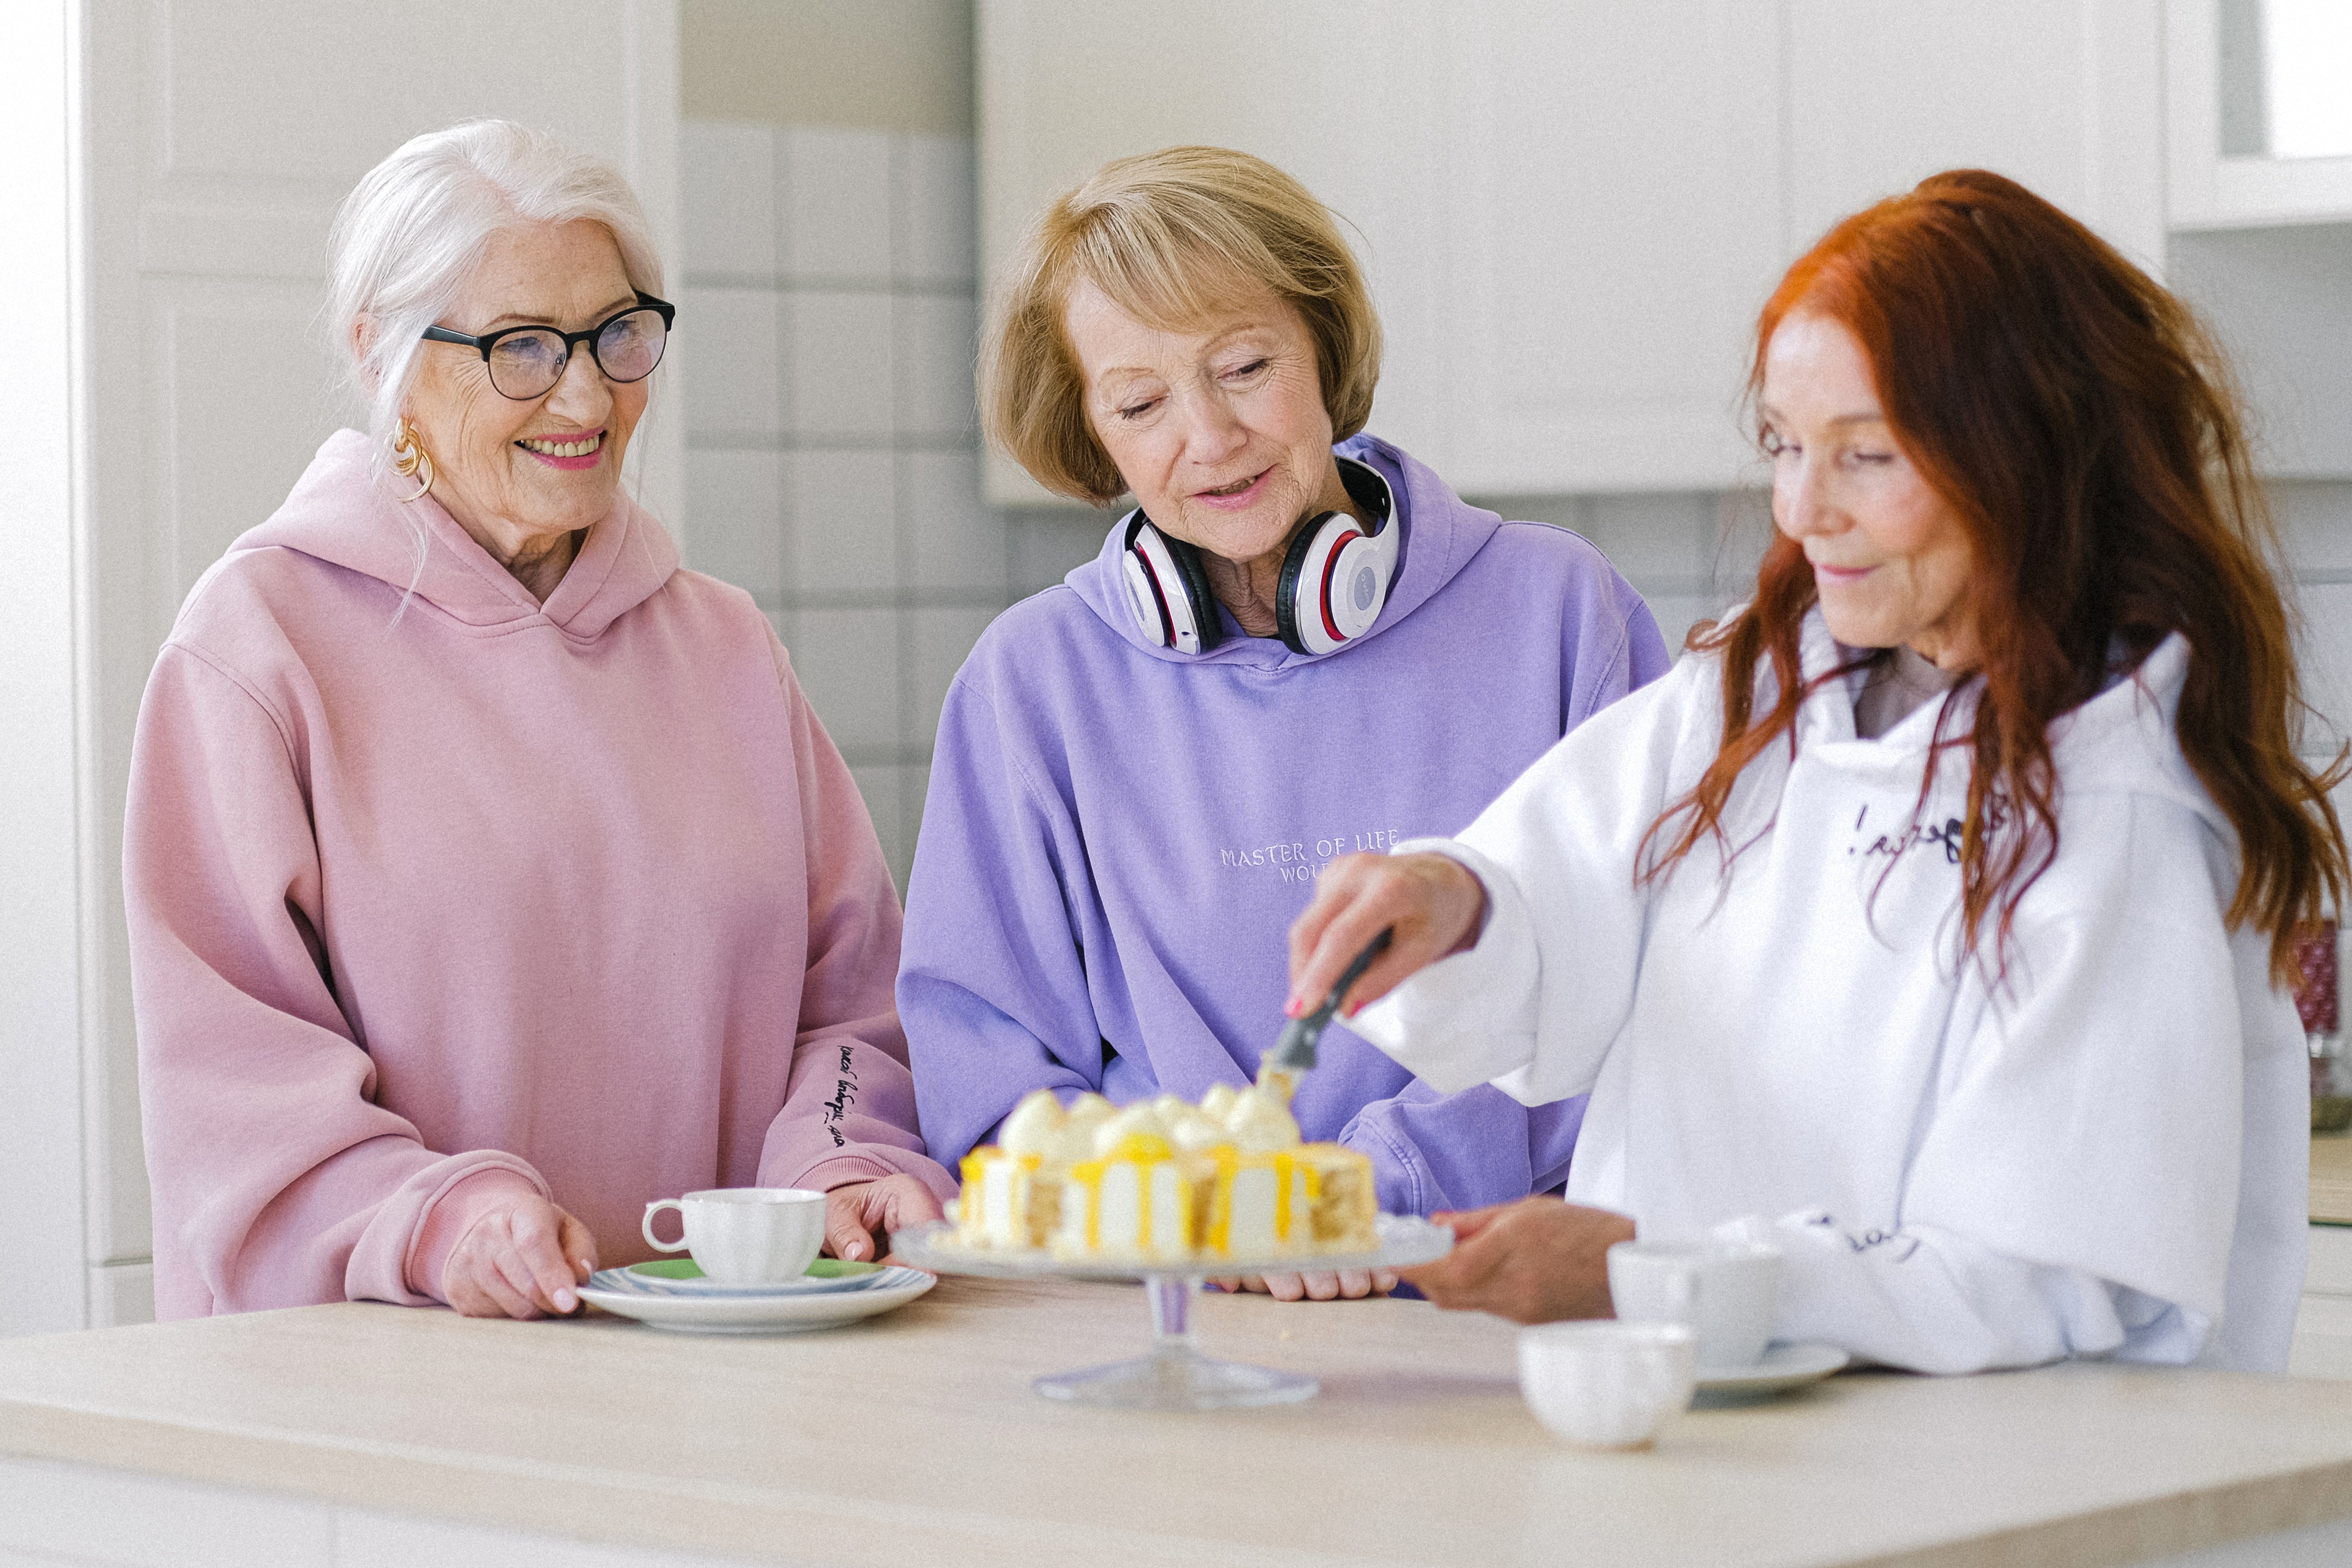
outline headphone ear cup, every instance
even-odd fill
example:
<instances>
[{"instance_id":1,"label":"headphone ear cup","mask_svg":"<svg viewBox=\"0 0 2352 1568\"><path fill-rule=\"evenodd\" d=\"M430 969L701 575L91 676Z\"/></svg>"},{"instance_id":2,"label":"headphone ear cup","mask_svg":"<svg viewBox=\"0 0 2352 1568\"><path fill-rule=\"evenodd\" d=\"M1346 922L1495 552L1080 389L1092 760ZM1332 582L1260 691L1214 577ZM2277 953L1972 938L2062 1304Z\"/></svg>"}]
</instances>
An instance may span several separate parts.
<instances>
[{"instance_id":1,"label":"headphone ear cup","mask_svg":"<svg viewBox=\"0 0 2352 1568\"><path fill-rule=\"evenodd\" d=\"M1140 631L1156 645L1195 656L1217 647L1224 636L1196 547L1159 531L1139 508L1128 524L1122 568L1130 605Z\"/></svg>"},{"instance_id":2,"label":"headphone ear cup","mask_svg":"<svg viewBox=\"0 0 2352 1568\"><path fill-rule=\"evenodd\" d=\"M1182 589L1190 603L1190 608L1198 641L1198 652L1206 653L1220 645L1224 636L1215 600L1202 567L1198 548L1189 542L1160 532L1157 535L1180 574Z\"/></svg>"},{"instance_id":3,"label":"headphone ear cup","mask_svg":"<svg viewBox=\"0 0 2352 1568\"><path fill-rule=\"evenodd\" d=\"M1278 582L1276 598L1277 628L1282 640L1295 653L1308 654L1319 651L1309 646L1301 628L1300 581L1309 557L1315 554L1317 542L1335 521L1352 528L1353 520L1335 511L1320 513L1297 532L1286 555ZM1308 593L1319 593L1319 581L1307 584ZM1308 606L1305 613L1309 616L1319 614L1318 606Z\"/></svg>"}]
</instances>

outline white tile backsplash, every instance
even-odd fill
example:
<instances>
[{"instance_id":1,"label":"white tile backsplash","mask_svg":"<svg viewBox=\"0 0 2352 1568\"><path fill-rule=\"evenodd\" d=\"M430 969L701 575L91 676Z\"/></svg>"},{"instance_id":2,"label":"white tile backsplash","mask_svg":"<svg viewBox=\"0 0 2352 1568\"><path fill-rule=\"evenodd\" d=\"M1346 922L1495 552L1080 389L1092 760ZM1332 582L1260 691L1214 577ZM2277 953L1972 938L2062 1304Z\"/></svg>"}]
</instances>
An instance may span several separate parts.
<instances>
[{"instance_id":1,"label":"white tile backsplash","mask_svg":"<svg viewBox=\"0 0 2352 1568\"><path fill-rule=\"evenodd\" d=\"M749 438L773 438L780 431L779 296L770 288L694 288L681 290L677 331L686 352L685 387L688 446Z\"/></svg>"},{"instance_id":2,"label":"white tile backsplash","mask_svg":"<svg viewBox=\"0 0 2352 1568\"><path fill-rule=\"evenodd\" d=\"M890 595L898 585L898 531L895 526L895 466L888 452L853 450L800 450L787 456L788 538L796 594L805 601L833 595Z\"/></svg>"},{"instance_id":3,"label":"white tile backsplash","mask_svg":"<svg viewBox=\"0 0 2352 1568\"><path fill-rule=\"evenodd\" d=\"M2331 752L2343 739L2352 739L2352 584L2305 584L2299 586L2297 598L2303 624L2297 642L2305 700L2317 711L2324 722L2308 726L2299 743L2305 755ZM2352 519L2347 519L2347 531L2352 532Z\"/></svg>"},{"instance_id":4,"label":"white tile backsplash","mask_svg":"<svg viewBox=\"0 0 2352 1568\"><path fill-rule=\"evenodd\" d=\"M1670 658L1679 658L1689 630L1698 621L1717 616L1722 607L1712 595L1661 594L1644 594L1644 599L1657 623Z\"/></svg>"},{"instance_id":5,"label":"white tile backsplash","mask_svg":"<svg viewBox=\"0 0 2352 1568\"><path fill-rule=\"evenodd\" d=\"M902 832L904 769L895 763L851 768L851 772L881 844L886 860L890 862L894 879L902 889L906 884L906 868L898 862L900 845L911 845L911 836Z\"/></svg>"},{"instance_id":6,"label":"white tile backsplash","mask_svg":"<svg viewBox=\"0 0 2352 1568\"><path fill-rule=\"evenodd\" d=\"M892 184L892 136L887 132L805 125L778 132L782 254L786 272L800 281L885 283L891 278Z\"/></svg>"},{"instance_id":7,"label":"white tile backsplash","mask_svg":"<svg viewBox=\"0 0 2352 1568\"><path fill-rule=\"evenodd\" d=\"M769 281L778 270L774 128L762 125L688 121L679 131L679 217L684 271L695 278L727 277Z\"/></svg>"},{"instance_id":8,"label":"white tile backsplash","mask_svg":"<svg viewBox=\"0 0 2352 1568\"><path fill-rule=\"evenodd\" d=\"M1014 596L1024 596L1062 582L1068 571L1100 553L1111 524L1133 504L1124 498L1111 509L1084 511L1059 508L1014 509L1004 513L1008 535L1008 565Z\"/></svg>"},{"instance_id":9,"label":"white tile backsplash","mask_svg":"<svg viewBox=\"0 0 2352 1568\"><path fill-rule=\"evenodd\" d=\"M912 588L978 592L1008 603L1008 545L1005 515L983 501L977 454L969 449L906 451L898 458L898 497L901 524L900 581Z\"/></svg>"},{"instance_id":10,"label":"white tile backsplash","mask_svg":"<svg viewBox=\"0 0 2352 1568\"><path fill-rule=\"evenodd\" d=\"M968 295L900 295L892 301L894 332L895 426L899 434L912 437L969 442L977 439L974 377L977 353L978 318L975 301Z\"/></svg>"},{"instance_id":11,"label":"white tile backsplash","mask_svg":"<svg viewBox=\"0 0 2352 1568\"><path fill-rule=\"evenodd\" d=\"M977 277L974 149L969 138L919 133L902 139L894 191L894 258L896 277L907 282L971 284Z\"/></svg>"},{"instance_id":12,"label":"white tile backsplash","mask_svg":"<svg viewBox=\"0 0 2352 1568\"><path fill-rule=\"evenodd\" d=\"M803 289L785 295L783 310L789 350L785 409L793 430L800 437L823 440L854 438L884 443L893 436L893 299L886 293Z\"/></svg>"},{"instance_id":13,"label":"white tile backsplash","mask_svg":"<svg viewBox=\"0 0 2352 1568\"><path fill-rule=\"evenodd\" d=\"M2352 575L2352 484L2290 481L2272 484L2265 489L2269 508L2290 563L2296 574L2319 574Z\"/></svg>"},{"instance_id":14,"label":"white tile backsplash","mask_svg":"<svg viewBox=\"0 0 2352 1568\"><path fill-rule=\"evenodd\" d=\"M786 589L780 514L782 454L771 450L741 448L689 448L687 457L687 505L694 524L688 542L688 565L746 589L763 605L779 603Z\"/></svg>"},{"instance_id":15,"label":"white tile backsplash","mask_svg":"<svg viewBox=\"0 0 2352 1568\"><path fill-rule=\"evenodd\" d=\"M908 860L910 866L914 850L919 840L919 833L931 771L928 764L908 764L902 769L900 829ZM903 889L907 884L906 877L901 873L898 883Z\"/></svg>"},{"instance_id":16,"label":"white tile backsplash","mask_svg":"<svg viewBox=\"0 0 2352 1568\"><path fill-rule=\"evenodd\" d=\"M837 747L861 761L876 752L895 756L900 744L900 612L890 609L800 609L792 614L793 639L787 644L801 686Z\"/></svg>"}]
</instances>

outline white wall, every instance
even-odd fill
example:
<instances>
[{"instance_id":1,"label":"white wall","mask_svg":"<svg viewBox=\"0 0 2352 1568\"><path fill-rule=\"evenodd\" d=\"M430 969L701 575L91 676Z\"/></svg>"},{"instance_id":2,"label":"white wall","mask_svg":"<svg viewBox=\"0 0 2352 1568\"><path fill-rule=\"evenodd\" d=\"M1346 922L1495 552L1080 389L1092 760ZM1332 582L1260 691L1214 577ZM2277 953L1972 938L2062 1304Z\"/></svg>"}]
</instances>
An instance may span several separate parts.
<instances>
[{"instance_id":1,"label":"white wall","mask_svg":"<svg viewBox=\"0 0 2352 1568\"><path fill-rule=\"evenodd\" d=\"M78 414L72 297L79 47L66 6L29 9L0 55L0 298L52 304L20 314L0 384L0 448L10 480L0 491L0 719L8 739L0 753L0 1253L14 1262L0 1277L0 1332L79 1327L84 1320L81 1066L85 804L78 768L84 678L77 589Z\"/></svg>"}]
</instances>

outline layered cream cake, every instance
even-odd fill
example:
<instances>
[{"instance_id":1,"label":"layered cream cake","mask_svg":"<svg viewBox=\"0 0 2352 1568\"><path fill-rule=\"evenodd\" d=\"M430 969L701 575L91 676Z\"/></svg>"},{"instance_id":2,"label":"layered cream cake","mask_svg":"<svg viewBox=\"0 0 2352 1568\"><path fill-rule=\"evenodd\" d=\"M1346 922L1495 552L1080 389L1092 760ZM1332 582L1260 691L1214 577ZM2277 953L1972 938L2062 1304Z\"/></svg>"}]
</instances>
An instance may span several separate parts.
<instances>
[{"instance_id":1,"label":"layered cream cake","mask_svg":"<svg viewBox=\"0 0 2352 1568\"><path fill-rule=\"evenodd\" d=\"M1005 1119L999 1144L975 1149L964 1161L958 1237L967 1246L990 1248L1049 1247L1058 1258L1217 1262L1227 1259L1376 1251L1374 1178L1366 1157L1335 1143L1305 1143L1276 1085L1236 1090L1219 1084L1196 1106L1171 1094L1116 1110L1100 1095L1082 1094L1066 1109L1049 1089L1032 1093Z\"/></svg>"}]
</instances>

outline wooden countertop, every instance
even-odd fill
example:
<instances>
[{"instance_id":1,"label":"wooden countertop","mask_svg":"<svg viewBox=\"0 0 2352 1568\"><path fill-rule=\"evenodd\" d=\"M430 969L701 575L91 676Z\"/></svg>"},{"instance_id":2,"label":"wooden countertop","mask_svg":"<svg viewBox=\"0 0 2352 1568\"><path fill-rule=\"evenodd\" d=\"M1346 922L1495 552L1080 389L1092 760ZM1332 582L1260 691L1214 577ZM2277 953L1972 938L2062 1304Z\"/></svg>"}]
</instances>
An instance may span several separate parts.
<instances>
[{"instance_id":1,"label":"wooden countertop","mask_svg":"<svg viewBox=\"0 0 2352 1568\"><path fill-rule=\"evenodd\" d=\"M2311 1138L2310 1217L2314 1223L2352 1226L2352 1133L2317 1134Z\"/></svg>"},{"instance_id":2,"label":"wooden countertop","mask_svg":"<svg viewBox=\"0 0 2352 1568\"><path fill-rule=\"evenodd\" d=\"M1066 1408L1032 1394L1030 1377L1139 1354L1146 1342L1146 1304L1132 1287L949 1279L919 1303L856 1328L800 1337L710 1338L667 1334L612 1318L528 1324L361 1303L0 1342L0 1451L544 1533L751 1558L972 1564L1423 1563L1491 1567L1589 1554L1626 1564L2121 1563L2352 1515L2352 1405L2340 1384L2088 1364L1959 1379L1849 1373L1781 1403L1690 1413L1647 1455L1586 1455L1547 1436L1517 1400L1510 1326L1401 1300L1298 1305L1211 1296L1194 1313L1204 1352L1314 1373L1325 1392L1301 1406L1191 1416Z\"/></svg>"}]
</instances>

